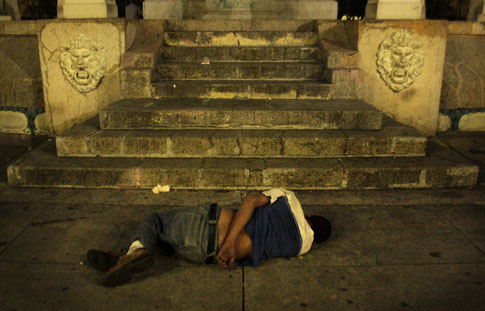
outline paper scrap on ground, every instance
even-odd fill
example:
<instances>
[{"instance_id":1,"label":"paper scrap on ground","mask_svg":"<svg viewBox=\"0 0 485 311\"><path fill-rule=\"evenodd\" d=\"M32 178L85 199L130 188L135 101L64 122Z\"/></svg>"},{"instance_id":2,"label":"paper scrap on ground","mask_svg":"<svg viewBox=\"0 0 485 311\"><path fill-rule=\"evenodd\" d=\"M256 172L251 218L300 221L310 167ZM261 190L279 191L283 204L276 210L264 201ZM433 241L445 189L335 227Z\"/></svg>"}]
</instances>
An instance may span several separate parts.
<instances>
[{"instance_id":1,"label":"paper scrap on ground","mask_svg":"<svg viewBox=\"0 0 485 311\"><path fill-rule=\"evenodd\" d=\"M161 192L169 192L170 190L170 186L168 185L161 186L159 183L158 185L153 188L152 187L152 192L155 194L159 194Z\"/></svg>"}]
</instances>

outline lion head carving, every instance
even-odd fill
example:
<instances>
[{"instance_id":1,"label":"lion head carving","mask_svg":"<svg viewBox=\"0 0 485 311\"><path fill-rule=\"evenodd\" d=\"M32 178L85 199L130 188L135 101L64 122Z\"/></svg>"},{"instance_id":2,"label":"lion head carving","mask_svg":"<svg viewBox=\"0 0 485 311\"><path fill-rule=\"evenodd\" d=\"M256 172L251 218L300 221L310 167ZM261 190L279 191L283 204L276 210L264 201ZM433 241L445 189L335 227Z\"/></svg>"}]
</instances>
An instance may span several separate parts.
<instances>
[{"instance_id":1,"label":"lion head carving","mask_svg":"<svg viewBox=\"0 0 485 311\"><path fill-rule=\"evenodd\" d=\"M72 39L67 47L61 48L60 61L60 65L64 76L70 83L74 89L81 93L87 93L97 88L106 71L106 51L102 45L86 35L80 34L79 36Z\"/></svg>"},{"instance_id":2,"label":"lion head carving","mask_svg":"<svg viewBox=\"0 0 485 311\"><path fill-rule=\"evenodd\" d=\"M387 86L391 88L395 93L409 87L422 72L422 68L424 63L423 45L418 42L408 30L400 30L393 33L384 40L379 46L377 57L377 70Z\"/></svg>"}]
</instances>

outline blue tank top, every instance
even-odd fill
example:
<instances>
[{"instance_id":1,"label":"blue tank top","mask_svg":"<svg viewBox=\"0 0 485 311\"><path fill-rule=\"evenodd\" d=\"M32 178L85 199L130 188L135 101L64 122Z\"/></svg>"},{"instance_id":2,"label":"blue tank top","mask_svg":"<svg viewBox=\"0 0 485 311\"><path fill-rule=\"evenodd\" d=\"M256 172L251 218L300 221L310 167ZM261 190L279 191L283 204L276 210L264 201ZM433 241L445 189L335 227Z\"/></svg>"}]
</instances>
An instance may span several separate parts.
<instances>
[{"instance_id":1,"label":"blue tank top","mask_svg":"<svg viewBox=\"0 0 485 311\"><path fill-rule=\"evenodd\" d=\"M240 265L250 265L254 266L264 259L275 257L289 257L296 256L299 252L301 248L302 242L301 236L295 219L290 207L286 196L277 199L273 204L269 204L255 209L250 219L245 227L252 242L252 258L239 262Z\"/></svg>"}]
</instances>

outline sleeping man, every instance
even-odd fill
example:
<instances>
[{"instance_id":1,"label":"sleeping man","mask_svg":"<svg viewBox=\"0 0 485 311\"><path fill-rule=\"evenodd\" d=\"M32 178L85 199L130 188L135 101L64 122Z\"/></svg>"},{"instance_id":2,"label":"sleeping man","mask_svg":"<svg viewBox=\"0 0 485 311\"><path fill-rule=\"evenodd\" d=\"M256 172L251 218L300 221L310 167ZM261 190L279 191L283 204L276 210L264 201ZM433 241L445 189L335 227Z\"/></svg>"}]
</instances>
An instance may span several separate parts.
<instances>
[{"instance_id":1,"label":"sleeping man","mask_svg":"<svg viewBox=\"0 0 485 311\"><path fill-rule=\"evenodd\" d=\"M223 269L228 269L234 264L254 266L266 258L300 256L308 252L314 243L325 242L331 235L331 225L329 220L322 216L305 215L301 206L293 192L282 189L273 189L258 194L246 196L237 210L229 208L222 208L214 204L153 213L140 224L126 254L96 250L88 250L88 262L96 269L107 272L102 284L109 286L115 286L123 284L130 280L132 274L144 271L153 264L153 255L170 255L176 253L188 261L205 264L219 264Z\"/></svg>"}]
</instances>

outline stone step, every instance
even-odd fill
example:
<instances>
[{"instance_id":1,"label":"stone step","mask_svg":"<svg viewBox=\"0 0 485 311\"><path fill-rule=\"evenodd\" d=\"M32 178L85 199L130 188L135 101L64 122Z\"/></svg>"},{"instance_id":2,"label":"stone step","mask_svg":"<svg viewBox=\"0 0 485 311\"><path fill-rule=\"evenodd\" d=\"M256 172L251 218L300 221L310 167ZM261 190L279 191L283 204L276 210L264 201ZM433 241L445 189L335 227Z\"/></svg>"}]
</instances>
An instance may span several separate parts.
<instances>
[{"instance_id":1,"label":"stone step","mask_svg":"<svg viewBox=\"0 0 485 311\"><path fill-rule=\"evenodd\" d=\"M320 130L187 130L107 130L99 129L99 119L96 117L71 129L56 138L58 156L81 157L131 157L154 158L226 158L230 157L245 158L251 157L278 158L312 157L319 158L344 157L398 157L425 156L426 138L421 136L413 129L386 118L382 130L377 131L337 130L332 131Z\"/></svg>"},{"instance_id":2,"label":"stone step","mask_svg":"<svg viewBox=\"0 0 485 311\"><path fill-rule=\"evenodd\" d=\"M279 63L212 63L208 65L197 63L163 63L158 66L158 74L161 80L190 80L194 79L207 80L249 80L260 79L283 80L310 80L317 81L324 78L324 72L321 65L314 62L307 63L303 62L293 63Z\"/></svg>"},{"instance_id":3,"label":"stone step","mask_svg":"<svg viewBox=\"0 0 485 311\"><path fill-rule=\"evenodd\" d=\"M166 32L164 36L164 44L168 46L316 46L318 41L316 33L312 32L298 32L276 31L259 31L255 32L233 31L190 31L192 32L183 31L181 32Z\"/></svg>"},{"instance_id":4,"label":"stone step","mask_svg":"<svg viewBox=\"0 0 485 311\"><path fill-rule=\"evenodd\" d=\"M306 158L290 159L244 159L236 158L214 159L156 159L92 158L61 158L56 156L55 142L45 143L28 153L8 167L8 180L10 186L55 187L99 188L133 188L150 189L158 184L169 185L174 189L211 189L222 190L239 189L243 190L281 187L295 190L356 189L423 188L468 187L477 185L478 167L448 148L439 145L433 140L428 144L427 157L421 158L359 158L325 159Z\"/></svg>"},{"instance_id":5,"label":"stone step","mask_svg":"<svg viewBox=\"0 0 485 311\"><path fill-rule=\"evenodd\" d=\"M319 82L305 81L294 81L282 80L278 81L272 80L192 80L178 80L166 81L158 80L152 84L152 96L155 98L195 98L214 99L218 98L231 99L319 99L321 100L330 99L331 95L331 85Z\"/></svg>"},{"instance_id":6,"label":"stone step","mask_svg":"<svg viewBox=\"0 0 485 311\"><path fill-rule=\"evenodd\" d=\"M168 20L166 26L166 31L248 31L275 31L298 32L314 32L317 28L316 21L308 20Z\"/></svg>"},{"instance_id":7,"label":"stone step","mask_svg":"<svg viewBox=\"0 0 485 311\"><path fill-rule=\"evenodd\" d=\"M359 64L360 59L360 55L357 50L341 47L324 40L323 39L322 46L323 47L322 52L323 60L327 67L328 68L357 68Z\"/></svg>"},{"instance_id":8,"label":"stone step","mask_svg":"<svg viewBox=\"0 0 485 311\"><path fill-rule=\"evenodd\" d=\"M361 101L351 100L334 100L330 101L308 100L219 100L185 99L179 100L130 99L120 101L100 111L100 126L104 129L182 129L195 128L206 129L210 128L241 129L380 129L382 122L382 112Z\"/></svg>"},{"instance_id":9,"label":"stone step","mask_svg":"<svg viewBox=\"0 0 485 311\"><path fill-rule=\"evenodd\" d=\"M161 52L162 56L162 62L192 62L201 63L207 60L211 63L216 62L226 62L255 61L271 62L298 61L316 61L321 58L320 49L316 47L164 47Z\"/></svg>"}]
</instances>

